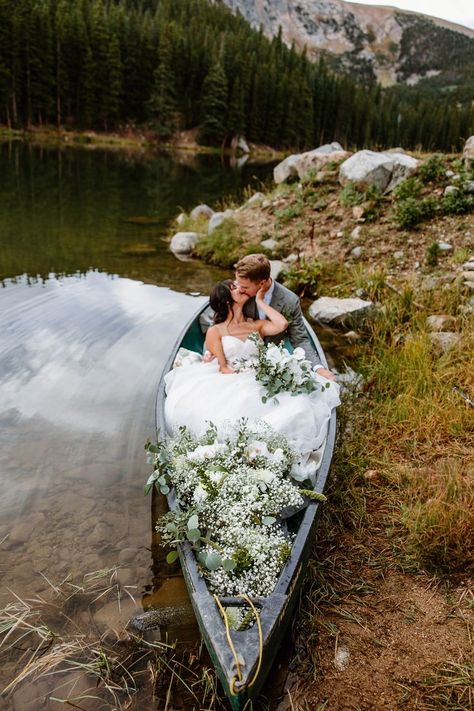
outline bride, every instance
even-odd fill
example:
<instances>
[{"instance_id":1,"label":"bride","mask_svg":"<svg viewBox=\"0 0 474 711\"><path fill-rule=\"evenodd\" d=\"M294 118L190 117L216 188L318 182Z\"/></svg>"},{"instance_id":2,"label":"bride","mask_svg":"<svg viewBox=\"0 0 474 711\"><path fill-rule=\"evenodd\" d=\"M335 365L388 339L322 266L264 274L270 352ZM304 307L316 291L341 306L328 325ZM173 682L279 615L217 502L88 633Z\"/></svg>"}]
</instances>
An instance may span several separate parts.
<instances>
[{"instance_id":1,"label":"bride","mask_svg":"<svg viewBox=\"0 0 474 711\"><path fill-rule=\"evenodd\" d=\"M316 451L323 444L332 409L339 404L339 385L315 373L315 380L326 386L311 393L294 395L288 392L279 393L277 402L273 399L262 402L263 389L251 370L235 373L235 367L256 354L256 345L248 336L256 332L263 338L283 332L289 324L283 315L264 302L262 288L256 295L257 307L267 315L266 320L255 320L244 317L243 307L250 296L241 292L231 280L225 280L214 287L210 297L210 305L214 312L214 325L207 331L205 346L215 359L176 368L165 376L166 389L165 418L169 433L184 425L197 436L204 433L211 421L218 429L243 417L249 421L264 420L275 430L286 437L300 457L299 471L301 475L310 476L316 468L318 459Z\"/></svg>"}]
</instances>

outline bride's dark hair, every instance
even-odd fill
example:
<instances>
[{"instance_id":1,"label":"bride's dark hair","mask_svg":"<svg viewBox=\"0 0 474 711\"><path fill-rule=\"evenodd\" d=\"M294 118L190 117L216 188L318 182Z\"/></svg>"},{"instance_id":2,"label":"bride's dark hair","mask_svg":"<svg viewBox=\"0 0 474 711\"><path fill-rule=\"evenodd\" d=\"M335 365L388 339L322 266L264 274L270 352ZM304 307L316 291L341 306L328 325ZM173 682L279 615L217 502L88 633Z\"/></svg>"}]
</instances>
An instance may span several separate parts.
<instances>
[{"instance_id":1,"label":"bride's dark hair","mask_svg":"<svg viewBox=\"0 0 474 711\"><path fill-rule=\"evenodd\" d=\"M226 320L234 302L232 296L230 285L234 282L230 279L226 279L215 285L212 290L210 296L210 305L214 312L214 323L217 324L222 323Z\"/></svg>"}]
</instances>

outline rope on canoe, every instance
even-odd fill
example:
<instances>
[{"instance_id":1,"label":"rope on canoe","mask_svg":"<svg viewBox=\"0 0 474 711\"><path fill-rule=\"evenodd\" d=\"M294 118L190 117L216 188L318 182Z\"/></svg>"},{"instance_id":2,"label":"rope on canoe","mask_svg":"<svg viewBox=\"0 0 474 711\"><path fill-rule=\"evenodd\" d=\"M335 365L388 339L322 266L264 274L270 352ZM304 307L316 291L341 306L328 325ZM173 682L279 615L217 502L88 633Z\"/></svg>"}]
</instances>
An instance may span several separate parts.
<instances>
[{"instance_id":1,"label":"rope on canoe","mask_svg":"<svg viewBox=\"0 0 474 711\"><path fill-rule=\"evenodd\" d=\"M260 617L256 608L249 597L244 594L238 596L245 600L252 610L255 616L257 626L258 630L259 640L259 656L257 665L255 673L252 679L247 686L250 687L255 683L258 677L260 671L263 655L263 634Z\"/></svg>"},{"instance_id":2,"label":"rope on canoe","mask_svg":"<svg viewBox=\"0 0 474 711\"><path fill-rule=\"evenodd\" d=\"M213 596L220 611L226 628L226 635L229 646L233 655L237 674L230 680L229 687L231 694L235 696L242 692L243 688L235 690L236 684L242 683L242 675L240 658L237 653L231 637L228 619L224 609L217 595ZM259 657L255 673L252 679L246 686L249 688L254 685L258 677L261 667L263 655L263 633L259 613L251 600L246 594L241 594L237 596L246 601L254 614L258 630L259 642ZM246 666L244 661L243 666Z\"/></svg>"}]
</instances>

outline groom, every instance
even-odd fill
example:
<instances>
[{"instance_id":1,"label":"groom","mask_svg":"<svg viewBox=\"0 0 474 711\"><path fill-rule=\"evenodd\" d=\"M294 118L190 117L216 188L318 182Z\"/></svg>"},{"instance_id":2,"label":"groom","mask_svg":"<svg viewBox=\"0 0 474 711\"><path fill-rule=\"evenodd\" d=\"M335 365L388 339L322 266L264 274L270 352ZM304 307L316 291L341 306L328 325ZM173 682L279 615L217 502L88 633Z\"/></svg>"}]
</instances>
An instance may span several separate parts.
<instances>
[{"instance_id":1,"label":"groom","mask_svg":"<svg viewBox=\"0 0 474 711\"><path fill-rule=\"evenodd\" d=\"M264 301L283 314L290 324L284 333L266 340L277 342L287 337L293 346L303 348L307 358L313 365L316 372L330 380L335 380L334 374L323 366L317 353L308 337L304 324L299 297L291 291L271 278L271 266L267 257L262 254L250 254L239 260L235 266L235 273L236 283L240 292L254 297L262 287L265 291ZM250 298L244 306L244 312L246 316L254 319L265 318L265 313L259 314L254 298Z\"/></svg>"}]
</instances>

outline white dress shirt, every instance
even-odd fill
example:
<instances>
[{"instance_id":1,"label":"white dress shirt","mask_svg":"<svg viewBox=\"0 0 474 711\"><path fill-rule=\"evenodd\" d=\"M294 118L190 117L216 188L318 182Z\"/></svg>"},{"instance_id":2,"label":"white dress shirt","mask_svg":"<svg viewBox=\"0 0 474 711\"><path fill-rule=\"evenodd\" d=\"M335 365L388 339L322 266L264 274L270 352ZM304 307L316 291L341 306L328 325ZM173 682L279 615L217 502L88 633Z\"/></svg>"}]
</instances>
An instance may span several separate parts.
<instances>
[{"instance_id":1,"label":"white dress shirt","mask_svg":"<svg viewBox=\"0 0 474 711\"><path fill-rule=\"evenodd\" d=\"M274 290L275 286L275 283L273 279L270 287L265 294L263 300L265 304L270 305ZM265 320L267 317L264 311L259 308L258 307L258 311L259 317L260 319Z\"/></svg>"}]
</instances>

